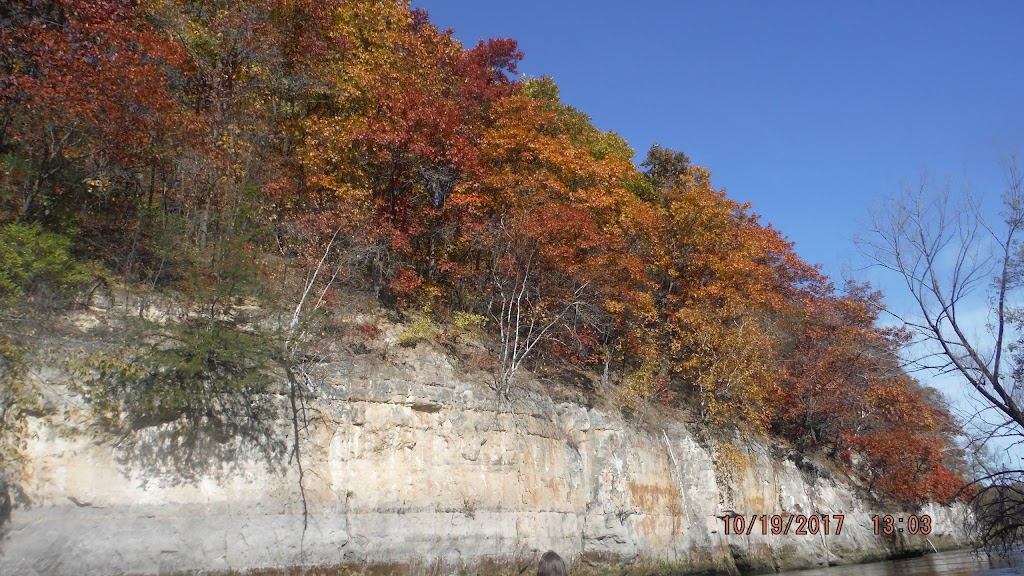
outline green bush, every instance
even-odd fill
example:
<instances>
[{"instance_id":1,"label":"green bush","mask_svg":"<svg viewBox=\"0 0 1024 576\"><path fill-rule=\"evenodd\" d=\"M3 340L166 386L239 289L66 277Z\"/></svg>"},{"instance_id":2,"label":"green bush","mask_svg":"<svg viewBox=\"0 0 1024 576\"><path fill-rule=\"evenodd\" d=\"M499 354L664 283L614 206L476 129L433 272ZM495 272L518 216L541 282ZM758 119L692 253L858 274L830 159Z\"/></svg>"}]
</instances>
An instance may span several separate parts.
<instances>
[{"instance_id":1,"label":"green bush","mask_svg":"<svg viewBox=\"0 0 1024 576\"><path fill-rule=\"evenodd\" d=\"M100 423L109 431L126 431L176 421L184 429L212 426L230 431L251 424L264 416L255 397L266 389L273 348L269 338L257 332L242 330L226 321L198 318L173 328L155 344L117 353L94 353L84 358L75 368L76 389L84 396Z\"/></svg>"},{"instance_id":2,"label":"green bush","mask_svg":"<svg viewBox=\"0 0 1024 576\"><path fill-rule=\"evenodd\" d=\"M55 299L67 298L88 277L79 263L71 253L72 241L66 236L44 231L37 225L14 222L0 227L0 300L8 303L42 298Z\"/></svg>"}]
</instances>

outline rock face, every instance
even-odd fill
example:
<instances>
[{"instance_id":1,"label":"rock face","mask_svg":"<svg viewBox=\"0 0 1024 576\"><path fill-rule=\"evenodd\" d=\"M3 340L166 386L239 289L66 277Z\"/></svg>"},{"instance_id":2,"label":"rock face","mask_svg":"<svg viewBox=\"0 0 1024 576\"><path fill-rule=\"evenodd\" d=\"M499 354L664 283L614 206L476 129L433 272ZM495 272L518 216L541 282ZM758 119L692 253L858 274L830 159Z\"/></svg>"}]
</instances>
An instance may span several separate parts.
<instances>
[{"instance_id":1,"label":"rock face","mask_svg":"<svg viewBox=\"0 0 1024 576\"><path fill-rule=\"evenodd\" d=\"M127 446L61 433L58 426L39 423L31 448L31 477L0 546L0 574L65 575L157 574L178 571L240 570L307 565L371 565L402 574L516 569L535 563L540 553L551 548L575 562L575 573L604 571L624 564L661 573L676 571L769 571L800 566L855 562L909 551L964 545L962 510L932 506L916 511L875 510L842 481L797 458L787 458L765 444L745 443L718 457L681 424L640 423L600 410L522 390L513 401L500 400L476 377L456 368L448 355L423 342L415 349L393 347L385 360L363 349L321 369L326 378L307 407L309 439L303 441L302 499L297 468L287 453L267 459L256 452L224 450L205 468L188 471L158 464L160 454L142 454L143 445ZM723 516L751 515L829 515L829 534L801 535L765 535L759 519L749 535L725 534ZM872 514L930 515L930 536L874 536ZM279 437L289 438L291 422L281 419Z\"/></svg>"}]
</instances>

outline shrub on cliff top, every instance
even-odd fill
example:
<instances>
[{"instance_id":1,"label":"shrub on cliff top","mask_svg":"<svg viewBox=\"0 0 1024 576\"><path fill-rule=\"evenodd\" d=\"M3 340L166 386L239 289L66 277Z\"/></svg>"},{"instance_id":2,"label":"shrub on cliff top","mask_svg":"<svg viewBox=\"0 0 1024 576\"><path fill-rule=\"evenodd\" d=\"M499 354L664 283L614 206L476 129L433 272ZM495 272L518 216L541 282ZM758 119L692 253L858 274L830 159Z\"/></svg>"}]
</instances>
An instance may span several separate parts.
<instances>
[{"instance_id":1,"label":"shrub on cliff top","mask_svg":"<svg viewBox=\"0 0 1024 576\"><path fill-rule=\"evenodd\" d=\"M71 253L72 241L64 235L44 231L37 225L14 222L0 227L0 302L11 303L27 299L57 300L69 296L78 284L86 280L86 274Z\"/></svg>"},{"instance_id":2,"label":"shrub on cliff top","mask_svg":"<svg viewBox=\"0 0 1024 576\"><path fill-rule=\"evenodd\" d=\"M75 387L89 403L92 412L106 430L124 432L172 422L184 432L193 432L200 427L219 428L226 432L244 432L245 428L264 419L257 396L266 390L272 348L268 337L258 331L242 329L231 322L217 319L199 318L171 327L153 343L117 353L93 353L78 362L73 371L76 377Z\"/></svg>"}]
</instances>

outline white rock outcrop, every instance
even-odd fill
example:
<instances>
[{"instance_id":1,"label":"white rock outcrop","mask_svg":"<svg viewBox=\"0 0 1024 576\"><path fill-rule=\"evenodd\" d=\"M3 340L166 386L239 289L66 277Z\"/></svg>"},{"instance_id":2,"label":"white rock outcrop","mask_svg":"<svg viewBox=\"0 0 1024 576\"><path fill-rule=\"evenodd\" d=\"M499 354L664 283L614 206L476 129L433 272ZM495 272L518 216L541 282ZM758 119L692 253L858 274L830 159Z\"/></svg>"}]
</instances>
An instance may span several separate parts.
<instances>
[{"instance_id":1,"label":"white rock outcrop","mask_svg":"<svg viewBox=\"0 0 1024 576\"><path fill-rule=\"evenodd\" d=\"M660 570L771 570L885 557L905 551L964 545L962 510L932 506L905 514L931 515L933 531L929 536L874 536L871 515L901 512L874 509L838 478L762 444L741 445L734 466L716 469L711 451L680 423L637 423L612 413L523 391L513 402L499 401L481 379L456 369L446 355L423 343L417 349L393 348L386 361L364 350L321 368L327 378L309 406L309 439L303 443L305 516L296 467L285 452L270 463L257 452L224 450L205 468L187 472L159 464L161 454L62 432L61 427L39 422L30 448L31 477L0 544L0 575L102 575L257 569L301 565L372 565L402 573L471 571L490 566L501 570L528 565L551 548L577 563L578 572L602 570L623 564ZM762 535L760 523L750 535L725 535L723 516L843 514L841 534ZM282 418L279 437L289 438L289 423Z\"/></svg>"}]
</instances>

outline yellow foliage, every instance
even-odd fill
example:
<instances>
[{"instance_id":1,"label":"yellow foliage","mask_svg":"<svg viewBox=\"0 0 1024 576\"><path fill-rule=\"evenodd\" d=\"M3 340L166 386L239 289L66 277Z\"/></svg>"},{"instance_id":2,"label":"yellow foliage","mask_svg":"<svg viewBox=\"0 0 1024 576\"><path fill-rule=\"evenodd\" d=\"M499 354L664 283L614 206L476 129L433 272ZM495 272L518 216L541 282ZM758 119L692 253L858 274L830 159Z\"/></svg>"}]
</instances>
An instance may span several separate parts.
<instances>
[{"instance_id":1,"label":"yellow foliage","mask_svg":"<svg viewBox=\"0 0 1024 576\"><path fill-rule=\"evenodd\" d=\"M482 315L463 311L456 311L453 315L453 320L457 328L464 331L467 331L474 328L479 328L485 325L487 321L486 317Z\"/></svg>"},{"instance_id":2,"label":"yellow foliage","mask_svg":"<svg viewBox=\"0 0 1024 576\"><path fill-rule=\"evenodd\" d=\"M713 457L715 465L716 471L721 477L735 478L740 476L750 468L751 464L749 456L740 448L730 442L718 446Z\"/></svg>"},{"instance_id":3,"label":"yellow foliage","mask_svg":"<svg viewBox=\"0 0 1024 576\"><path fill-rule=\"evenodd\" d=\"M626 376L621 387L617 390L617 401L622 408L633 413L640 411L648 402L655 401L668 389L669 380L658 360L653 356L648 358L635 370Z\"/></svg>"},{"instance_id":4,"label":"yellow foliage","mask_svg":"<svg viewBox=\"0 0 1024 576\"><path fill-rule=\"evenodd\" d=\"M399 346L410 347L415 346L420 340L426 340L435 336L440 331L431 318L431 307L426 305L423 309L423 315L397 337L396 341Z\"/></svg>"},{"instance_id":5,"label":"yellow foliage","mask_svg":"<svg viewBox=\"0 0 1024 576\"><path fill-rule=\"evenodd\" d=\"M715 424L733 423L750 429L763 429L769 415L768 408L769 400L777 392L777 385L773 380L774 353L772 340L755 319L748 315L740 314L731 317L727 312L723 314L728 320L689 310L685 320L678 328L674 345L686 353L676 369L686 381L691 382L697 391L701 417L707 422Z\"/></svg>"}]
</instances>

